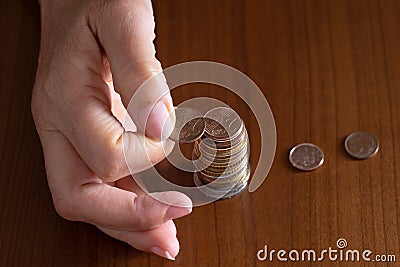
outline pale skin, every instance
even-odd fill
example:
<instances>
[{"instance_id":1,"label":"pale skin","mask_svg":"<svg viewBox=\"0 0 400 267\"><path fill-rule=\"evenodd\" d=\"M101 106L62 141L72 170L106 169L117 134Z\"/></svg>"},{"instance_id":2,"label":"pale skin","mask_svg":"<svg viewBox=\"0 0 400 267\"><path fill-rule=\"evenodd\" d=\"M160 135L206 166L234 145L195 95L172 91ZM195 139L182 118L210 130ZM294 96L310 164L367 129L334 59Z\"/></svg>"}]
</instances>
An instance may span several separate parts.
<instances>
[{"instance_id":1,"label":"pale skin","mask_svg":"<svg viewBox=\"0 0 400 267\"><path fill-rule=\"evenodd\" d=\"M161 146L172 147L171 142L163 139L163 125L173 125L169 118L174 106L166 82L160 78L129 112L138 129L135 133L126 130L122 124L128 103L139 86L146 80L162 70L161 65L155 56L154 39L154 19L150 0L68 0L41 0L42 31L39 61L32 99L32 112L44 153L48 181L56 211L65 219L91 223L107 234L141 250L151 252L167 259L175 259L180 249L173 220L191 213L191 200L179 192L167 192L148 195L135 182L131 174L149 167L149 163L143 155L147 153L152 165L166 157ZM124 145L126 150L130 151L128 168L123 151ZM154 197L169 199L168 203L157 201ZM143 110L149 110L150 116L143 116Z\"/></svg>"}]
</instances>

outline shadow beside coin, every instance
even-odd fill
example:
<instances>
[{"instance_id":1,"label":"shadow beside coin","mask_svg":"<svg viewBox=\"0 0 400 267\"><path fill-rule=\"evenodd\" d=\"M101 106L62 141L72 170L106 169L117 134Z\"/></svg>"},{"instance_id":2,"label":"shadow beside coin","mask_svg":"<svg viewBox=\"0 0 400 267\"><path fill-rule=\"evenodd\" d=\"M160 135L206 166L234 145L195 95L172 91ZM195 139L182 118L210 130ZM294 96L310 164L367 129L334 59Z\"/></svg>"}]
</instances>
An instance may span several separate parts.
<instances>
[{"instance_id":1,"label":"shadow beside coin","mask_svg":"<svg viewBox=\"0 0 400 267\"><path fill-rule=\"evenodd\" d=\"M195 187L193 179L193 173L181 170L170 163L167 158L162 161L155 166L156 170L158 171L160 175L170 182L180 186ZM193 143L184 144L186 143L182 143L178 145L186 159L191 160L191 157L193 149Z\"/></svg>"},{"instance_id":2,"label":"shadow beside coin","mask_svg":"<svg viewBox=\"0 0 400 267\"><path fill-rule=\"evenodd\" d=\"M340 156L346 159L347 160L355 161L359 161L359 160L351 156L346 152L345 147L345 140L348 135L347 133L346 135L344 135L340 136L337 142L337 152L338 156Z\"/></svg>"}]
</instances>

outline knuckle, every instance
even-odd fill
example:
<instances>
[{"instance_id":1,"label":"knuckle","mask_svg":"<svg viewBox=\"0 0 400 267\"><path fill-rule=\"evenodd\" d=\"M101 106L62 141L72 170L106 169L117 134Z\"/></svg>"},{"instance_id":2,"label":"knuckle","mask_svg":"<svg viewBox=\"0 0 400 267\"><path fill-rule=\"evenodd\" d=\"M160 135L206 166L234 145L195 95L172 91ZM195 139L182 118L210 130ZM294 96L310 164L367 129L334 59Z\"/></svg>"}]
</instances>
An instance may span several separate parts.
<instances>
[{"instance_id":1,"label":"knuckle","mask_svg":"<svg viewBox=\"0 0 400 267\"><path fill-rule=\"evenodd\" d=\"M135 228L139 230L144 231L151 229L163 223L164 223L163 217L161 212L149 212L147 209L153 205L148 201L153 202L155 201L144 195L140 195L142 196L138 196L134 199L133 210L131 206L130 209L131 218L134 218L134 222Z\"/></svg>"},{"instance_id":2,"label":"knuckle","mask_svg":"<svg viewBox=\"0 0 400 267\"><path fill-rule=\"evenodd\" d=\"M39 118L40 115L39 114L40 110L39 112L39 107L37 97L35 93L32 94L31 105L31 110L32 116L35 122L37 122Z\"/></svg>"},{"instance_id":3,"label":"knuckle","mask_svg":"<svg viewBox=\"0 0 400 267\"><path fill-rule=\"evenodd\" d=\"M110 1L111 7L111 8L115 10L117 12L119 12L128 16L128 18L131 14L131 17L137 17L141 14L147 14L145 15L151 14L151 10L147 6L145 1L132 1L120 0L116 0L111 2Z\"/></svg>"},{"instance_id":4,"label":"knuckle","mask_svg":"<svg viewBox=\"0 0 400 267\"><path fill-rule=\"evenodd\" d=\"M53 197L53 203L56 211L62 218L73 221L77 220L75 210L70 202L64 198L58 197Z\"/></svg>"},{"instance_id":5,"label":"knuckle","mask_svg":"<svg viewBox=\"0 0 400 267\"><path fill-rule=\"evenodd\" d=\"M127 171L123 149L122 135L124 130L120 123L113 117L109 116L103 116L104 114L99 115L103 117L97 117L93 120L90 113L81 116L88 116L77 122L75 128L79 129L74 132L78 145L84 153L83 157L88 166L96 175L104 180L114 180L124 174L127 174L126 169ZM77 131L82 128L82 122L86 123L91 121L95 121L95 123L89 125L90 132ZM92 141L86 139L91 137Z\"/></svg>"},{"instance_id":6,"label":"knuckle","mask_svg":"<svg viewBox=\"0 0 400 267\"><path fill-rule=\"evenodd\" d=\"M43 93L45 90L40 86L36 82L34 86L32 92L31 103L31 110L33 117L33 118L36 122L41 112L42 107L45 102L44 100Z\"/></svg>"},{"instance_id":7,"label":"knuckle","mask_svg":"<svg viewBox=\"0 0 400 267\"><path fill-rule=\"evenodd\" d=\"M153 226L150 222L146 220L144 216L138 216L135 221L136 228L141 230L144 231L148 230L152 228L153 228Z\"/></svg>"},{"instance_id":8,"label":"knuckle","mask_svg":"<svg viewBox=\"0 0 400 267\"><path fill-rule=\"evenodd\" d=\"M55 127L54 123L55 119L58 114L58 110L54 108L55 104L55 98L53 93L49 91L49 87L46 82L40 83L36 81L32 91L32 93L30 105L32 117L37 129L42 129L53 130ZM50 109L53 112L49 112Z\"/></svg>"},{"instance_id":9,"label":"knuckle","mask_svg":"<svg viewBox=\"0 0 400 267\"><path fill-rule=\"evenodd\" d=\"M113 160L107 159L103 162L104 163L100 165L98 175L103 179L106 181L112 181L118 178L119 178L119 169L116 165Z\"/></svg>"},{"instance_id":10,"label":"knuckle","mask_svg":"<svg viewBox=\"0 0 400 267\"><path fill-rule=\"evenodd\" d=\"M141 230L147 230L151 228L151 224L147 217L148 216L144 216L145 212L144 207L144 200L143 196L139 196L134 199L133 210L131 207L130 209L131 217L135 219L134 220L135 227Z\"/></svg>"},{"instance_id":11,"label":"knuckle","mask_svg":"<svg viewBox=\"0 0 400 267\"><path fill-rule=\"evenodd\" d=\"M143 1L137 1L115 0L111 1L105 0L99 0L93 4L91 9L91 13L100 18L107 18L113 22L120 21L121 18L129 20L134 19L140 18L141 16L152 15L152 10L148 8L148 5Z\"/></svg>"},{"instance_id":12,"label":"knuckle","mask_svg":"<svg viewBox=\"0 0 400 267\"><path fill-rule=\"evenodd\" d=\"M98 175L102 178L108 181L113 180L120 178L126 174L124 170L124 166L125 166L123 158L123 153L119 145L118 145L113 142L110 144L105 145L105 152L98 163Z\"/></svg>"}]
</instances>

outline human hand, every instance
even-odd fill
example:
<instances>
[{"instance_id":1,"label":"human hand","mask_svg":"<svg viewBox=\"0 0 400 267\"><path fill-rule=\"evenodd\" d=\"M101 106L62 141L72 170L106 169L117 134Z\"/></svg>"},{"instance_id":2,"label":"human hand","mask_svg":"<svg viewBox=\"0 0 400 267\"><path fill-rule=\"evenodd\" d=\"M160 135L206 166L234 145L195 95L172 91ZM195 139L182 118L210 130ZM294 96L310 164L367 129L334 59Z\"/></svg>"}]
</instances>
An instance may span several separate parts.
<instances>
[{"instance_id":1,"label":"human hand","mask_svg":"<svg viewBox=\"0 0 400 267\"><path fill-rule=\"evenodd\" d=\"M164 79L157 79L153 87L141 95L129 111L138 132L126 131L121 123L126 113L126 108L134 92L144 81L163 69L155 57L154 38L154 22L150 0L119 0L113 1L101 0L79 1L41 0L42 31L39 63L32 98L32 111L36 126L43 147L48 181L56 211L66 219L91 223L109 235L123 241L140 250L149 251L166 258L174 259L180 249L173 220L191 212L191 200L179 192L168 192L148 194L142 191L130 175L130 171L135 173L150 167L148 163L155 164L165 157L162 146L172 148L171 141L160 141L160 137L172 131L173 125L170 116L173 106L168 87ZM172 205L155 200L155 195L159 199L168 199ZM124 155L124 149L127 155L129 170Z\"/></svg>"}]
</instances>

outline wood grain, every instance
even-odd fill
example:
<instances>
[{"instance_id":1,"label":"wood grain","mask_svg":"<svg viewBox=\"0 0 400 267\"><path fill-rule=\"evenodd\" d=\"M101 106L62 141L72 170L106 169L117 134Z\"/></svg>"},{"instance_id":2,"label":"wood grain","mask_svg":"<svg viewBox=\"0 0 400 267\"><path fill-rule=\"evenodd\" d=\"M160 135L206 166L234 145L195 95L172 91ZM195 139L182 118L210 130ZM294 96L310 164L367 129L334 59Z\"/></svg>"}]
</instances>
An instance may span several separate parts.
<instances>
[{"instance_id":1,"label":"wood grain","mask_svg":"<svg viewBox=\"0 0 400 267\"><path fill-rule=\"evenodd\" d=\"M154 1L157 55L165 67L183 62L197 60L211 60L227 64L241 70L254 80L267 98L275 116L278 140L275 161L266 181L260 189L253 193L245 192L235 198L196 208L191 215L176 221L182 250L174 263L155 256L134 250L124 243L111 239L91 225L63 220L55 213L47 185L42 152L30 113L30 95L34 80L39 45L40 27L39 9L36 1L14 0L0 3L0 28L2 59L0 72L0 266L305 266L398 266L398 263L292 262L259 262L255 254L266 245L273 249L322 249L336 247L337 238L345 238L350 249L369 249L378 254L394 254L400 262L400 62L400 0L308 0L229 1L195 0ZM259 135L258 126L248 107L235 96L216 86L202 84L185 86L173 93L176 104L196 96L210 96L226 102L237 110L245 119L252 146L251 164L255 165L258 159ZM327 160L321 168L312 172L299 172L290 167L287 158L289 149L299 142L313 142L323 149ZM352 160L343 149L343 137L356 130L371 131L380 140L380 151L375 157L362 161Z\"/></svg>"}]
</instances>

